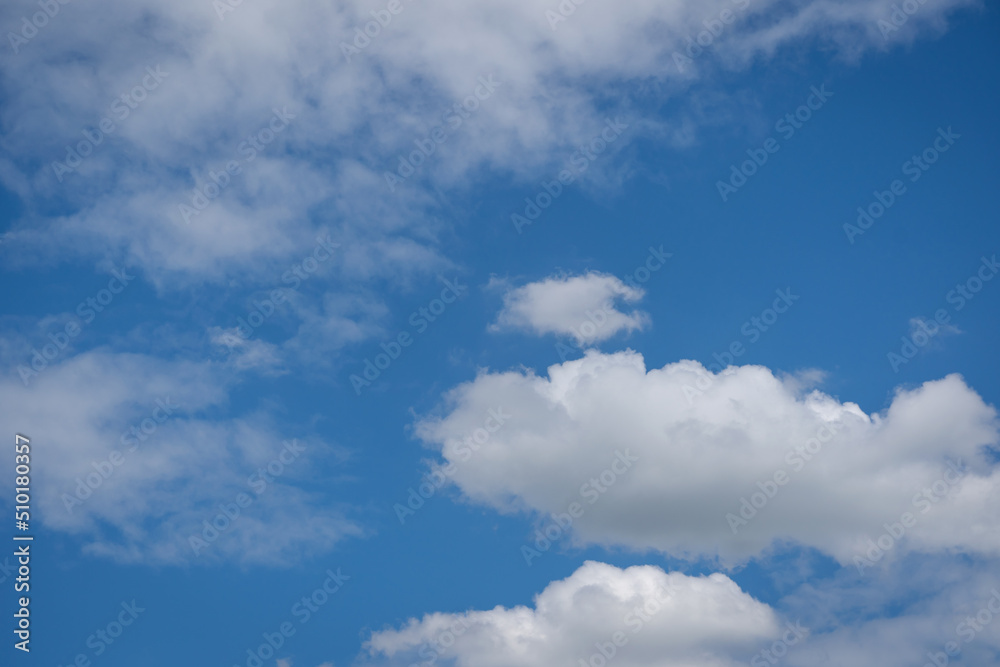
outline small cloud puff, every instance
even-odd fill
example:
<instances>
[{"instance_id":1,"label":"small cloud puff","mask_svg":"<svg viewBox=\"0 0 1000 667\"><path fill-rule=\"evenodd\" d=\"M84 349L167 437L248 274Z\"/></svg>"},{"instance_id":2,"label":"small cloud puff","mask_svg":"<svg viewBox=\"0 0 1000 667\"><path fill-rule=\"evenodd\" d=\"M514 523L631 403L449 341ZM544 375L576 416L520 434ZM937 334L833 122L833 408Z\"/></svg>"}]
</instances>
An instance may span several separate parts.
<instances>
[{"instance_id":1,"label":"small cloud puff","mask_svg":"<svg viewBox=\"0 0 1000 667\"><path fill-rule=\"evenodd\" d=\"M553 334L573 337L578 345L593 344L610 338L621 331L641 330L650 324L648 313L636 310L626 313L618 310L618 302L631 303L640 300L645 294L641 288L627 285L614 275L592 272L582 276L556 276L509 290L503 296L504 307L489 330L496 331L511 328L525 330L538 335Z\"/></svg>"}]
</instances>

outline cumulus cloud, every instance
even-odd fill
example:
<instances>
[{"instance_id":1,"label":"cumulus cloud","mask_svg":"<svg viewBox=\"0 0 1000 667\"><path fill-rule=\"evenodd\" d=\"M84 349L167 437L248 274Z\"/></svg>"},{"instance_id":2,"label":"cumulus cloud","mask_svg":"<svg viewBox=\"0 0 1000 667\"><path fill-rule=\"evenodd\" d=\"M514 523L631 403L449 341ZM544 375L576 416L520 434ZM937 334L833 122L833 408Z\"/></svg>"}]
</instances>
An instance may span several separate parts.
<instances>
[{"instance_id":1,"label":"cumulus cloud","mask_svg":"<svg viewBox=\"0 0 1000 667\"><path fill-rule=\"evenodd\" d=\"M468 667L515 665L522 667L576 667L603 648L607 652L614 651L614 664L624 667L653 667L666 664L678 667L724 667L744 664L763 642L788 631L769 607L745 593L722 573L701 577L665 572L653 566L636 566L623 569L589 560L568 578L550 583L534 600L534 606L451 613L434 613L410 620L401 628L375 632L365 646L374 660L393 664L408 665L420 657Z\"/></svg>"},{"instance_id":2,"label":"cumulus cloud","mask_svg":"<svg viewBox=\"0 0 1000 667\"><path fill-rule=\"evenodd\" d=\"M608 354L589 351L584 358L550 367L546 378L527 371L484 373L448 393L445 415L418 422L418 434L456 468L450 477L471 500L505 511L531 511L543 521L579 502L585 510L571 525L574 542L659 550L680 557L718 557L727 564L755 556L782 542L811 546L847 564L864 555L874 541L891 542L890 557L868 559L882 564L909 550L962 550L997 555L1000 551L995 507L1000 498L1000 471L984 447L998 444L997 413L956 375L897 392L887 410L875 415L816 390L803 395L798 380L782 381L764 366L732 367L715 375L694 361L682 361L647 371L642 356L630 351ZM473 452L464 440L486 410L499 406L512 416L485 446ZM635 460L627 470L613 465L618 451ZM888 528L906 521L902 537L881 538Z\"/></svg>"},{"instance_id":3,"label":"cumulus cloud","mask_svg":"<svg viewBox=\"0 0 1000 667\"><path fill-rule=\"evenodd\" d=\"M228 418L219 416L228 399L228 386L212 363L156 360L145 355L90 351L47 367L25 387L15 376L0 380L0 416L6 424L21 425L33 442L33 512L46 527L75 534L84 540L84 551L124 561L175 563L232 559L247 563L287 564L306 554L326 551L344 537L359 534L357 526L345 516L345 511L302 490L298 484L309 475L310 461L342 462L345 451L308 437L297 445L304 450L278 473L274 464L267 485L250 478L278 458L288 440L267 413L259 411ZM254 499L222 534L196 551L188 537L203 537L204 523L220 513L220 504L233 504L239 492ZM13 480L12 461L5 461L4 487Z\"/></svg>"},{"instance_id":4,"label":"cumulus cloud","mask_svg":"<svg viewBox=\"0 0 1000 667\"><path fill-rule=\"evenodd\" d=\"M640 300L645 294L641 288L627 285L613 275L592 272L585 275L553 277L509 290L503 296L504 306L491 329L515 328L529 331L536 334L553 334L573 337L578 345L589 344L607 339L622 331L640 330L649 323L649 316L640 310L625 314L617 309L617 301L631 303Z\"/></svg>"}]
</instances>

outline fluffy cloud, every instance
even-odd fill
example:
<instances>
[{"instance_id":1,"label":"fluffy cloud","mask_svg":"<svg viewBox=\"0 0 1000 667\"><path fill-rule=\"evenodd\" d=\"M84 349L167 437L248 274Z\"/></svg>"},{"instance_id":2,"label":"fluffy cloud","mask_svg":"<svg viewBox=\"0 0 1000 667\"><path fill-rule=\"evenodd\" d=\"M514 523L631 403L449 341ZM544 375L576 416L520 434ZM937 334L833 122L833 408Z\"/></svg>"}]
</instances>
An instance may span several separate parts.
<instances>
[{"instance_id":1,"label":"fluffy cloud","mask_svg":"<svg viewBox=\"0 0 1000 667\"><path fill-rule=\"evenodd\" d=\"M281 467L274 463L288 440L264 412L226 419L217 415L229 397L226 385L212 364L162 361L141 355L92 351L47 367L25 388L17 378L0 379L0 419L24 431L33 443L33 511L46 527L82 536L85 551L125 561L156 562L205 562L227 557L247 563L284 564L306 553L323 552L345 536L358 534L360 530L337 509L304 492L295 483L309 473L311 460L342 461L345 453L321 442L309 439L296 443L303 451L284 454ZM196 551L189 539L192 534L203 539L204 523L220 514L220 503L232 505L241 492L254 499L224 531ZM13 481L12 461L4 461L3 487ZM265 477L253 474L265 468Z\"/></svg>"},{"instance_id":2,"label":"fluffy cloud","mask_svg":"<svg viewBox=\"0 0 1000 667\"><path fill-rule=\"evenodd\" d=\"M653 667L667 664L677 667L722 667L745 663L763 642L788 631L769 607L751 598L724 574L695 577L665 572L653 566L635 566L623 570L610 565L589 561L566 579L550 583L534 600L534 607L498 608L456 614L436 613L410 620L404 627L374 633L366 646L373 658L390 660L391 664L409 664L418 659L438 659L464 667L515 665L522 667L576 667L604 648L605 653L615 652L613 663L622 667ZM619 647L613 645L617 633Z\"/></svg>"},{"instance_id":3,"label":"fluffy cloud","mask_svg":"<svg viewBox=\"0 0 1000 667\"><path fill-rule=\"evenodd\" d=\"M525 329L537 334L554 334L573 337L579 346L608 339L621 331L641 330L650 320L646 313L635 311L627 314L617 310L616 302L620 300L630 304L645 296L641 288L627 285L615 276L593 272L582 276L566 276L549 278L507 291L503 296L504 307L492 329L513 328Z\"/></svg>"},{"instance_id":4,"label":"fluffy cloud","mask_svg":"<svg viewBox=\"0 0 1000 667\"><path fill-rule=\"evenodd\" d=\"M573 521L572 534L577 543L615 544L689 557L719 557L727 564L758 555L778 542L790 541L816 548L847 564L865 557L871 566L911 550L961 550L1000 554L995 507L1000 498L1000 471L984 447L998 443L997 413L955 375L898 393L884 413L867 415L857 406L816 391L803 395L800 381L781 381L763 366L732 367L716 375L690 360L647 371L641 356L633 351L606 355L590 350L584 358L550 367L547 378L525 371L483 374L449 393L446 416L420 421L417 433L456 466L450 477L470 499L506 511L534 511L544 523L579 502L584 513ZM486 446L473 448L463 441L488 409L500 407L512 416ZM632 464L615 463L621 452Z\"/></svg>"}]
</instances>

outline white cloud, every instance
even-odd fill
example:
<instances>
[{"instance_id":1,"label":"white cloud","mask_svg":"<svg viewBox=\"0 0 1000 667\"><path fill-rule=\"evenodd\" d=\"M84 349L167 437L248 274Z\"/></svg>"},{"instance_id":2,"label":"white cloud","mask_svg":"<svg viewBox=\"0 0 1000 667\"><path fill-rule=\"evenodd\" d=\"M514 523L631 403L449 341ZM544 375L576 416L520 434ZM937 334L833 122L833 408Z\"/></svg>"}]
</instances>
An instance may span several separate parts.
<instances>
[{"instance_id":1,"label":"white cloud","mask_svg":"<svg viewBox=\"0 0 1000 667\"><path fill-rule=\"evenodd\" d=\"M15 426L33 440L33 518L49 528L76 534L84 541L84 551L126 561L178 563L230 559L250 563L286 564L306 554L326 551L340 539L361 532L339 509L299 489L298 481L309 476L311 461L332 464L344 460L345 452L315 439L303 439L304 452L263 489L250 484L249 477L275 459L291 436L281 432L267 413L258 411L231 418L218 416L228 399L228 388L213 364L157 360L141 355L90 351L47 367L25 388L16 376L0 380L0 420ZM203 522L218 515L220 503L232 503L241 491L255 499L231 526L196 557L188 537L202 534ZM10 490L12 459L3 462L4 478L0 485Z\"/></svg>"},{"instance_id":2,"label":"white cloud","mask_svg":"<svg viewBox=\"0 0 1000 667\"><path fill-rule=\"evenodd\" d=\"M807 574L801 586L782 598L778 606L786 617L799 619L813 630L808 639L781 661L790 667L809 667L819 664L848 664L860 667L879 667L883 665L906 665L945 664L945 647L953 643L949 664L957 660L953 649L959 648L962 664L979 665L995 664L994 657L1000 649L1000 584L995 559L974 559L948 554L912 555L897 562L895 567L860 575L852 568L841 569L832 576ZM939 653L935 661L929 657Z\"/></svg>"},{"instance_id":3,"label":"white cloud","mask_svg":"<svg viewBox=\"0 0 1000 667\"><path fill-rule=\"evenodd\" d=\"M240 336L238 327L226 330L213 326L209 331L211 342L219 348L224 347L228 350L228 362L235 371L254 370L268 376L284 374L288 372L283 368L279 350L276 345L257 339L247 339Z\"/></svg>"},{"instance_id":4,"label":"white cloud","mask_svg":"<svg viewBox=\"0 0 1000 667\"><path fill-rule=\"evenodd\" d=\"M910 390L899 390L886 411L868 416L856 405L821 393L797 394L800 380L781 381L763 366L733 367L715 376L691 360L647 371L641 356L633 351L606 355L591 350L584 358L550 367L547 379L527 371L484 374L448 393L446 415L418 423L418 434L458 467L450 477L470 499L506 511L533 510L543 522L550 513L565 513L572 502L581 502L586 512L573 522L573 538L580 543L617 544L641 550L653 548L676 556L719 556L725 564L756 556L781 540L815 547L848 565L894 523L908 511L916 519L882 563L910 550L960 550L1000 555L995 506L1000 500L1000 472L981 447L998 444L997 414L955 374ZM486 411L498 406L512 416L488 444L472 456L462 440ZM613 462L618 450L640 459L605 492L594 494L616 474L599 477ZM726 518L741 515L741 498L764 506L742 510L748 515L745 525ZM961 461L968 469L959 480L947 462Z\"/></svg>"},{"instance_id":5,"label":"white cloud","mask_svg":"<svg viewBox=\"0 0 1000 667\"><path fill-rule=\"evenodd\" d=\"M746 594L724 574L695 577L665 572L653 566L636 566L623 569L589 560L568 578L550 583L534 600L534 607L496 608L486 611L426 614L421 620L411 619L401 628L375 632L365 645L374 660L404 665L418 659L436 659L465 667L576 667L600 650L596 643L616 652L611 663L625 667L723 667L744 664L763 641L779 636L787 630L771 609ZM613 645L615 632L619 634L620 648Z\"/></svg>"},{"instance_id":6,"label":"white cloud","mask_svg":"<svg viewBox=\"0 0 1000 667\"><path fill-rule=\"evenodd\" d=\"M292 663L291 659L278 659L276 662L278 667L292 667L293 663ZM325 662L317 667L334 667L333 662Z\"/></svg>"},{"instance_id":7,"label":"white cloud","mask_svg":"<svg viewBox=\"0 0 1000 667\"><path fill-rule=\"evenodd\" d=\"M205 0L162 3L145 0L105 0L89 4L68 4L0 67L9 84L0 126L9 158L0 162L0 178L25 199L25 216L3 242L10 260L31 262L68 253L115 253L163 288L254 272L267 263L286 261L309 246L321 218L338 239L355 234L372 242L387 238L412 244L391 269L406 272L436 253L438 222L432 212L443 190L474 184L481 174L504 173L525 181L543 177L601 129L608 114L626 113L637 96L675 97L694 82L708 80L718 65L740 68L803 40L823 39L847 57L943 28L946 17L971 0L948 0L924 4L902 29L884 38L876 22L891 15L892 0L759 1L584 3L553 31L545 11L558 11L558 4L519 0L460 3L450 0L403 1L404 10L348 63L342 49L385 3L375 0L319 4L243 3L220 18ZM456 102L474 94L479 78L491 75L502 83L403 186L390 195L384 179ZM178 206L240 154L240 143L267 124L273 108L287 107L296 116L189 226L181 222ZM116 124L75 172L57 181L52 166L107 116ZM738 16L689 67L679 71L674 57L725 8ZM648 137L691 136L691 118L682 111L677 119L641 118L634 125ZM111 105L142 82L150 66L168 75L121 119ZM0 8L0 23L19 27L24 5L9 3Z\"/></svg>"},{"instance_id":8,"label":"white cloud","mask_svg":"<svg viewBox=\"0 0 1000 667\"><path fill-rule=\"evenodd\" d=\"M327 292L315 307L308 299L295 297L291 299L292 307L300 322L296 334L282 344L283 349L305 364L323 366L328 365L334 353L349 344L358 343L383 333L382 325L390 315L388 309L372 297Z\"/></svg>"},{"instance_id":9,"label":"white cloud","mask_svg":"<svg viewBox=\"0 0 1000 667\"><path fill-rule=\"evenodd\" d=\"M617 309L618 300L629 303L640 300L645 294L641 288L627 285L613 275L592 272L582 276L567 276L553 277L509 290L503 296L504 307L491 329L515 328L527 330L536 334L553 334L573 337L578 345L589 344L607 339L622 331L640 330L649 323L649 316L640 310L625 314Z\"/></svg>"},{"instance_id":10,"label":"white cloud","mask_svg":"<svg viewBox=\"0 0 1000 667\"><path fill-rule=\"evenodd\" d=\"M208 331L211 342L216 346L216 351L225 355L228 365L235 371L253 370L265 375L280 375L288 372L288 367L296 363L299 368L328 368L336 358L336 353L346 346L361 342L383 332L380 323L388 317L388 309L373 296L345 295L335 292L327 292L313 299L293 290L279 288L284 296L280 306L264 305L263 309L272 314L262 320L254 318L252 309L238 320L238 326L226 329L211 326ZM271 324L279 324L286 320L284 328L289 329L288 323L295 323L294 333L278 343L260 340L258 331L252 327L262 321ZM260 296L261 301L269 298L266 293ZM249 299L249 304L257 303L256 299Z\"/></svg>"},{"instance_id":11,"label":"white cloud","mask_svg":"<svg viewBox=\"0 0 1000 667\"><path fill-rule=\"evenodd\" d=\"M918 316L909 320L910 329L908 334L909 344L904 338L903 347L900 352L906 355L905 359L919 352L941 347L941 339L947 336L961 334L962 330L952 324L941 324L934 320ZM898 362L892 365L898 367Z\"/></svg>"}]
</instances>

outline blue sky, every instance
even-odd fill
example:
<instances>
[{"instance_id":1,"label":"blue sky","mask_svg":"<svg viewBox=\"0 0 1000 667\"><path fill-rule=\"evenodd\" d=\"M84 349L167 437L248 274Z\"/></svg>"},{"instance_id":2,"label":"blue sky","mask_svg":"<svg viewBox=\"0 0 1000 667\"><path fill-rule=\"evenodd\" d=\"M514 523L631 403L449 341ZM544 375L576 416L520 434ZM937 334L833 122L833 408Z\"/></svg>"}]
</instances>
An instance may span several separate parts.
<instances>
[{"instance_id":1,"label":"blue sky","mask_svg":"<svg viewBox=\"0 0 1000 667\"><path fill-rule=\"evenodd\" d=\"M622 665L994 665L1000 658L997 503L1000 499L997 252L997 8L965 0L599 3L489 2L173 3L108 0L104 6L54 3L31 31L38 2L5 7L0 174L4 299L0 331L2 423L32 440L31 653L16 650L8 628L3 665L360 665ZM0 510L14 514L14 451L0 457ZM0 555L0 607L8 619L18 607L8 562ZM860 207L875 215L857 230Z\"/></svg>"}]
</instances>

